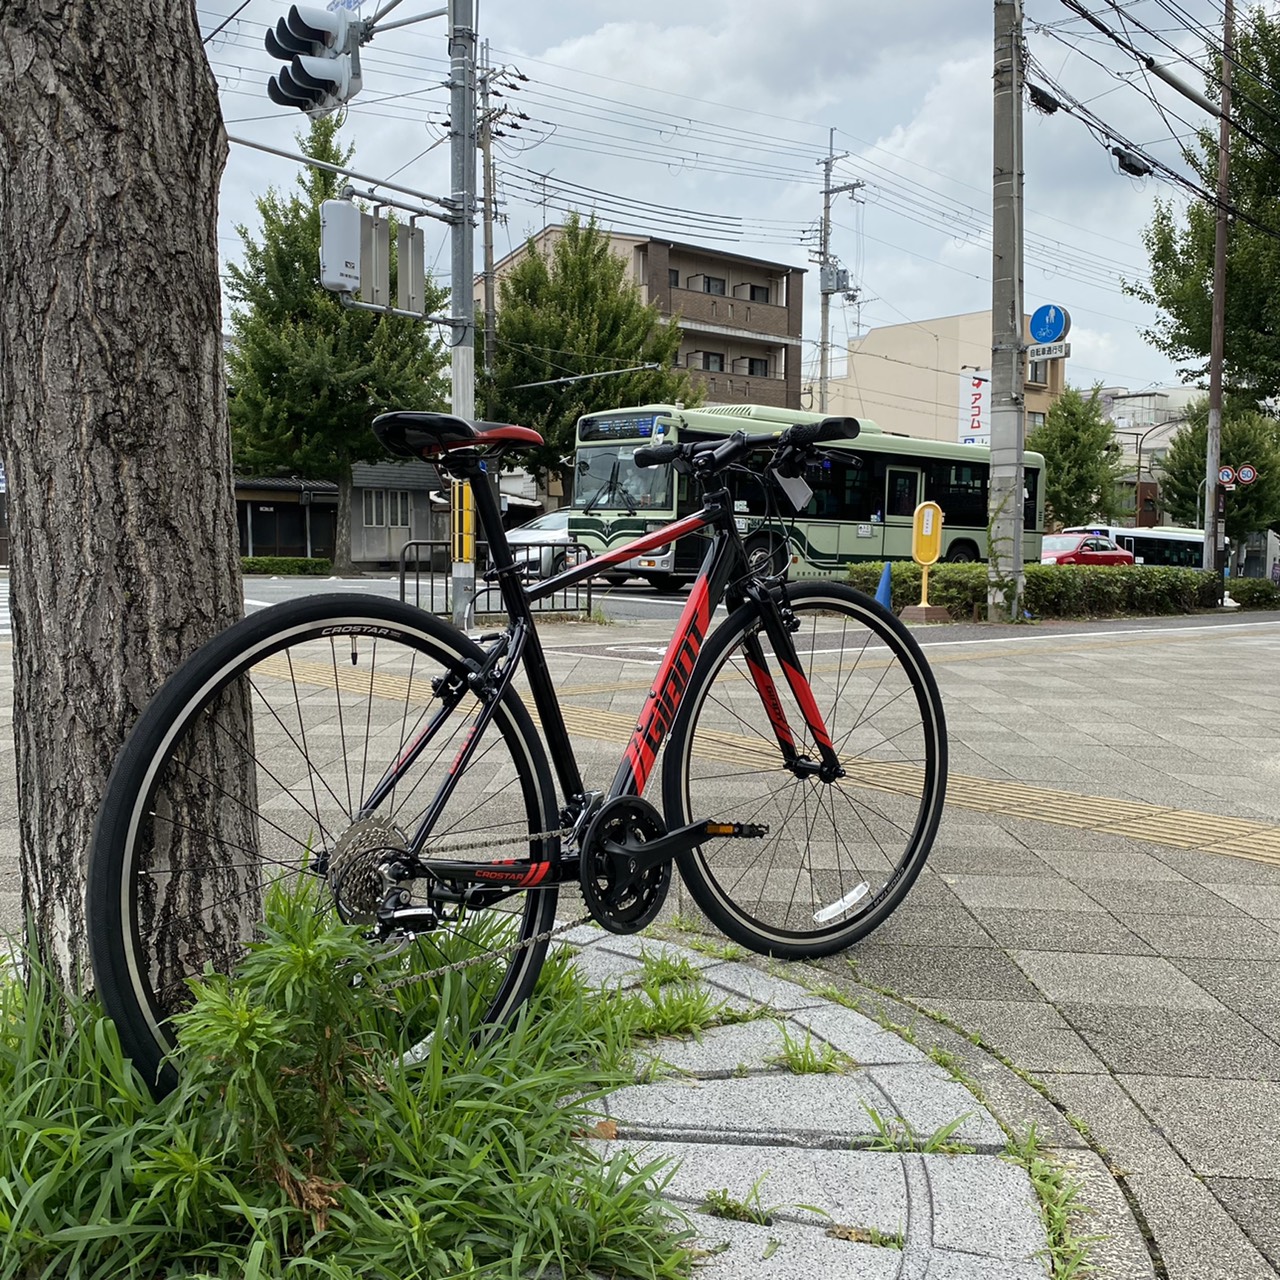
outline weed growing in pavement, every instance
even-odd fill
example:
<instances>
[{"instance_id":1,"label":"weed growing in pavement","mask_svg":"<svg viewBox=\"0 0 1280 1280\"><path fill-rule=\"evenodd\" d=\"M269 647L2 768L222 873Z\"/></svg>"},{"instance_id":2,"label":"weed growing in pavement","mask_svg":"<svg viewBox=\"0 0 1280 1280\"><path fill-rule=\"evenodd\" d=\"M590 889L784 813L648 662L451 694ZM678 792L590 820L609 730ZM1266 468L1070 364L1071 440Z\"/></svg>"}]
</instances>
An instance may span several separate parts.
<instances>
[{"instance_id":1,"label":"weed growing in pavement","mask_svg":"<svg viewBox=\"0 0 1280 1280\"><path fill-rule=\"evenodd\" d=\"M632 1034L610 1000L586 992L565 957L550 958L528 1011L500 1035L453 1034L472 1023L471 985L447 974L437 987L416 986L379 998L354 976L382 977L358 931L317 915L314 902L276 894L269 903L266 934L231 980L209 975L194 985L194 1004L183 1017L182 1085L158 1103L122 1056L113 1027L94 1003L62 996L37 965L26 980L0 973L0 1275L152 1280L156 1276L271 1277L304 1272L339 1280L423 1280L430 1276L509 1276L548 1271L674 1277L688 1273L687 1232L660 1197L668 1174L661 1162L638 1166L625 1154L607 1160L574 1139L591 1124L600 1093L622 1084ZM403 1066L405 1019L414 1021L421 1062Z\"/></svg>"},{"instance_id":2,"label":"weed growing in pavement","mask_svg":"<svg viewBox=\"0 0 1280 1280\"><path fill-rule=\"evenodd\" d=\"M716 1217L764 1226L772 1225L773 1215L778 1206L766 1207L760 1201L760 1190L767 1175L762 1175L751 1187L743 1198L735 1198L725 1189L707 1191L702 1207L704 1212Z\"/></svg>"},{"instance_id":3,"label":"weed growing in pavement","mask_svg":"<svg viewBox=\"0 0 1280 1280\"><path fill-rule=\"evenodd\" d=\"M640 959L646 986L651 983L660 986L675 983L691 984L700 981L700 975L696 966L687 957L671 955L665 952L652 952L642 947L640 953Z\"/></svg>"},{"instance_id":4,"label":"weed growing in pavement","mask_svg":"<svg viewBox=\"0 0 1280 1280\"><path fill-rule=\"evenodd\" d=\"M1022 1136L1010 1135L1003 1158L1026 1170L1039 1198L1041 1214L1048 1238L1048 1254L1053 1280L1070 1280L1094 1270L1088 1260L1090 1246L1104 1238L1098 1235L1081 1236L1076 1234L1077 1220L1091 1211L1079 1201L1080 1185L1046 1149L1040 1139L1036 1126L1032 1124Z\"/></svg>"},{"instance_id":5,"label":"weed growing in pavement","mask_svg":"<svg viewBox=\"0 0 1280 1280\"><path fill-rule=\"evenodd\" d=\"M830 1044L825 1042L813 1043L811 1031L806 1028L803 1040L792 1036L786 1024L781 1022L782 1042L781 1051L768 1060L784 1065L794 1074L824 1074L841 1073L856 1066L848 1056L838 1051Z\"/></svg>"},{"instance_id":6,"label":"weed growing in pavement","mask_svg":"<svg viewBox=\"0 0 1280 1280\"><path fill-rule=\"evenodd\" d=\"M889 1249L900 1250L904 1248L905 1238L902 1232L886 1232L874 1227L866 1227L834 1224L827 1229L825 1234L830 1237Z\"/></svg>"},{"instance_id":7,"label":"weed growing in pavement","mask_svg":"<svg viewBox=\"0 0 1280 1280\"><path fill-rule=\"evenodd\" d=\"M685 945L698 952L724 961L735 961L744 957L747 953L743 947L729 941L719 942L700 937L692 937L687 939Z\"/></svg>"},{"instance_id":8,"label":"weed growing in pavement","mask_svg":"<svg viewBox=\"0 0 1280 1280\"><path fill-rule=\"evenodd\" d=\"M866 1144L873 1150L907 1152L922 1154L971 1154L975 1149L972 1145L959 1141L953 1141L952 1136L973 1113L964 1113L943 1125L929 1135L919 1135L904 1117L886 1119L874 1108L864 1103L863 1107L876 1130L876 1135Z\"/></svg>"}]
</instances>

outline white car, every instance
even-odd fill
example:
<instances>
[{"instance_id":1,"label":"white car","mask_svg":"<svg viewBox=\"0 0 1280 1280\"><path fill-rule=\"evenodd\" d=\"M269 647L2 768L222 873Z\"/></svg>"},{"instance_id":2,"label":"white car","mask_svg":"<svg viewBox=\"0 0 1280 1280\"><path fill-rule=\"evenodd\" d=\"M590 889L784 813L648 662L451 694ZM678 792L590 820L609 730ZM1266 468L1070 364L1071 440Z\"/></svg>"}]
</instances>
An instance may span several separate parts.
<instances>
[{"instance_id":1,"label":"white car","mask_svg":"<svg viewBox=\"0 0 1280 1280\"><path fill-rule=\"evenodd\" d=\"M568 532L569 510L563 509L541 515L523 525L508 531L507 536L516 563L521 566L522 576L529 578L544 578L553 576L563 570L571 543Z\"/></svg>"}]
</instances>

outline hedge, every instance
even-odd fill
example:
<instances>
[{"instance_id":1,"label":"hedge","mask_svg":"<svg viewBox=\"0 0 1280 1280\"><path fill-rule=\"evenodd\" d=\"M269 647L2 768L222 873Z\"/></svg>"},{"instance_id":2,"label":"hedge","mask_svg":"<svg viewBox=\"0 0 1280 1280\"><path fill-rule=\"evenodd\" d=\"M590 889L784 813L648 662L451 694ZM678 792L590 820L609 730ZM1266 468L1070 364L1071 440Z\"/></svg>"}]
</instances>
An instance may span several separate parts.
<instances>
[{"instance_id":1,"label":"hedge","mask_svg":"<svg viewBox=\"0 0 1280 1280\"><path fill-rule=\"evenodd\" d=\"M1258 578L1233 578L1227 581L1227 590L1233 600L1245 609L1280 609L1280 586L1271 580Z\"/></svg>"},{"instance_id":2,"label":"hedge","mask_svg":"<svg viewBox=\"0 0 1280 1280\"><path fill-rule=\"evenodd\" d=\"M1065 566L1028 564L1025 570L1025 607L1032 618L1075 618L1189 613L1215 605L1216 578L1208 572L1184 568L1129 566ZM986 564L941 564L930 570L929 603L946 607L954 620L972 620L976 606L985 619L987 592ZM892 570L892 602L894 611L919 602L921 570L914 562L894 562ZM1229 584L1232 597L1244 608L1280 608L1273 585L1262 580L1235 579ZM883 563L852 565L847 578L852 586L874 595L880 581ZM1250 590L1237 592L1248 581Z\"/></svg>"},{"instance_id":3,"label":"hedge","mask_svg":"<svg viewBox=\"0 0 1280 1280\"><path fill-rule=\"evenodd\" d=\"M254 557L241 557L242 572L247 575L298 575L321 576L329 575L333 569L330 559L317 557L311 558L271 556L256 556Z\"/></svg>"}]
</instances>

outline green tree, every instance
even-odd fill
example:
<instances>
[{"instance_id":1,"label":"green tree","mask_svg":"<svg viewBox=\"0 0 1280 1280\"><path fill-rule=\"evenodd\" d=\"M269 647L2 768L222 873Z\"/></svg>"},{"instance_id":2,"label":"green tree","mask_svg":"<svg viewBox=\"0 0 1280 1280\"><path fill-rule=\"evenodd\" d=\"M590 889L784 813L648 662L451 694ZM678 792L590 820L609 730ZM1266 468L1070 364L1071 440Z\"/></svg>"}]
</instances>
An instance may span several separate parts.
<instances>
[{"instance_id":1,"label":"green tree","mask_svg":"<svg viewBox=\"0 0 1280 1280\"><path fill-rule=\"evenodd\" d=\"M1227 536L1238 546L1247 534L1280 524L1280 423L1252 409L1229 405L1222 421L1221 463L1237 468L1246 463L1255 467L1259 478L1249 486L1240 485L1226 495L1225 522ZM1193 405L1187 422L1172 438L1162 463L1162 498L1164 510L1178 525L1195 526L1203 516L1205 467L1207 436L1207 400Z\"/></svg>"},{"instance_id":2,"label":"green tree","mask_svg":"<svg viewBox=\"0 0 1280 1280\"><path fill-rule=\"evenodd\" d=\"M1232 219L1228 247L1224 349L1226 383L1252 392L1257 400L1280 393L1280 201L1280 79L1280 17L1258 8L1241 17L1235 63L1229 201L1243 216ZM1157 306L1162 314L1145 336L1180 366L1186 381L1205 377L1210 343L1216 210L1210 203L1191 203L1183 212L1172 202L1157 202L1156 214L1143 235L1151 264L1151 286L1129 283L1127 291ZM1205 190L1216 190L1218 163L1218 124L1198 132L1196 149L1186 152ZM1216 99L1216 83L1210 80L1205 91ZM1211 64L1215 75L1220 73L1221 55Z\"/></svg>"},{"instance_id":3,"label":"green tree","mask_svg":"<svg viewBox=\"0 0 1280 1280\"><path fill-rule=\"evenodd\" d=\"M1125 465L1117 458L1112 425L1105 418L1099 402L1100 389L1096 387L1088 395L1069 387L1047 412L1044 423L1026 434L1026 448L1045 456L1045 501L1052 520L1059 526L1078 525L1096 517L1110 519L1119 510L1120 500L1117 484Z\"/></svg>"},{"instance_id":4,"label":"green tree","mask_svg":"<svg viewBox=\"0 0 1280 1280\"><path fill-rule=\"evenodd\" d=\"M529 241L526 256L500 281L495 334L495 357L491 378L481 385L479 399L492 417L531 427L543 434L545 447L527 452L525 463L538 470L562 470L560 459L572 452L575 423L582 414L611 407L679 401L691 406L701 400L687 373L672 368L683 336L676 323L663 323L656 304L645 305L637 285L626 278L625 262L610 250L608 237L592 220L585 223L574 213L546 256ZM658 365L655 369L547 386L521 386L579 374L595 374L650 363Z\"/></svg>"},{"instance_id":5,"label":"green tree","mask_svg":"<svg viewBox=\"0 0 1280 1280\"><path fill-rule=\"evenodd\" d=\"M389 408L428 409L442 406L447 388L444 347L431 328L422 322L346 308L319 284L320 203L338 195L339 175L308 167L297 178L298 191L286 197L273 189L257 201L263 232L257 241L244 226L236 228L244 244L244 264L229 267L232 342L227 356L234 459L240 474L260 475L283 472L336 482L339 490L335 567L339 573L355 572L350 555L352 463L387 458L369 427L375 414ZM336 116L313 122L309 136L297 138L304 153L314 159L341 166L353 151L338 145ZM426 311L438 311L443 295L427 284Z\"/></svg>"}]
</instances>

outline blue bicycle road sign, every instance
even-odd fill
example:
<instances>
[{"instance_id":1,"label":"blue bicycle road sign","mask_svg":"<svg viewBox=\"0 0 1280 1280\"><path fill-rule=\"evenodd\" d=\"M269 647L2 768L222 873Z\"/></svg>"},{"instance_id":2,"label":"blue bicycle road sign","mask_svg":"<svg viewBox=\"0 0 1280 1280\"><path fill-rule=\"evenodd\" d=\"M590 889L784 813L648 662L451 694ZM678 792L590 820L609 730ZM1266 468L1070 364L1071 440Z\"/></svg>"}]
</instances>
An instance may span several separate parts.
<instances>
[{"instance_id":1,"label":"blue bicycle road sign","mask_svg":"<svg viewBox=\"0 0 1280 1280\"><path fill-rule=\"evenodd\" d=\"M1057 342L1066 336L1070 327L1070 316L1063 308L1054 304L1047 304L1038 308L1031 317L1029 328L1031 337L1035 343L1042 344Z\"/></svg>"}]
</instances>

